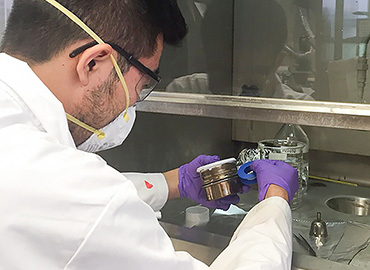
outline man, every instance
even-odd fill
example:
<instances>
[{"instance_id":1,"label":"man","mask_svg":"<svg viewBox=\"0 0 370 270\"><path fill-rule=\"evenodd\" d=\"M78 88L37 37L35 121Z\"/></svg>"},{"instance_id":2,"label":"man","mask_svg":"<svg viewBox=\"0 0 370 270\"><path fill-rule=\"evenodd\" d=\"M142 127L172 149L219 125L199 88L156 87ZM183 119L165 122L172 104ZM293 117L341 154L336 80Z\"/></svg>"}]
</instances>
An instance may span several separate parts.
<instances>
[{"instance_id":1,"label":"man","mask_svg":"<svg viewBox=\"0 0 370 270\"><path fill-rule=\"evenodd\" d=\"M185 35L186 27L176 2L171 0L150 1L146 0L81 0L77 1L67 0L56 2L52 0L15 0L4 37L0 57L0 134L4 140L0 144L1 159L0 250L0 267L6 269L206 269L207 266L183 252L175 252L168 237L158 223L154 213L170 198L188 197L207 206L225 209L239 200L236 195L212 202L206 202L196 167L218 160L216 156L201 156L177 169L161 174L130 174L126 177L107 165L98 155L87 153L120 145L130 131L135 117L134 103L145 98L159 80L157 73L163 42L176 45ZM230 245L212 267L216 269L234 269L241 266L248 266L252 269L289 269L291 256L291 217L288 203L298 188L297 172L285 163L273 161L260 161L252 165L258 176L260 204L247 217L236 233ZM77 15L86 25L72 15Z\"/></svg>"}]
</instances>

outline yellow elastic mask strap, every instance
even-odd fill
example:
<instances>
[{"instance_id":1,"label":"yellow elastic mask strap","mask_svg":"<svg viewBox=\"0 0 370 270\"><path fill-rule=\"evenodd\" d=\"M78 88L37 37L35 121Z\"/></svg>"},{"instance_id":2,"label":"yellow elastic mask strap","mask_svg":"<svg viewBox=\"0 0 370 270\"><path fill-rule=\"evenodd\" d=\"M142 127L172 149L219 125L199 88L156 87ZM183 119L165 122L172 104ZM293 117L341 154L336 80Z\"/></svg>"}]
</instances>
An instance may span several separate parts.
<instances>
[{"instance_id":1,"label":"yellow elastic mask strap","mask_svg":"<svg viewBox=\"0 0 370 270\"><path fill-rule=\"evenodd\" d=\"M97 138L100 140L104 138L105 138L105 133L99 130L95 129L79 120L76 118L67 113L66 112L67 119L85 129L97 135Z\"/></svg>"},{"instance_id":2,"label":"yellow elastic mask strap","mask_svg":"<svg viewBox=\"0 0 370 270\"><path fill-rule=\"evenodd\" d=\"M67 9L55 0L44 0L56 8L60 11L75 23L94 39L97 43L102 44L106 43L93 31L82 21L74 14ZM126 107L124 117L127 123L129 119L127 112L129 105L130 100L128 88L121 71L116 61L113 56L114 55L110 55L113 65L122 85L126 95ZM69 119L68 116L67 114L67 118Z\"/></svg>"}]
</instances>

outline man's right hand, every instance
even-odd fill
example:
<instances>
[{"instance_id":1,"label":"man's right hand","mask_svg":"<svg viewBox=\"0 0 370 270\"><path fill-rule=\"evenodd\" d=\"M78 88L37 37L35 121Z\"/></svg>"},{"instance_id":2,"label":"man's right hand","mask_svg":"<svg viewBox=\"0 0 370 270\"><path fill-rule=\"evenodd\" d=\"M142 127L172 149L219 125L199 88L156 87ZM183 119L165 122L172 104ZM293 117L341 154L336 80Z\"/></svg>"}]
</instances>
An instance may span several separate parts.
<instances>
[{"instance_id":1,"label":"man's right hand","mask_svg":"<svg viewBox=\"0 0 370 270\"><path fill-rule=\"evenodd\" d=\"M290 203L294 195L298 190L299 186L297 170L283 161L269 160L255 160L251 165L251 169L256 172L259 191L258 198L260 202L267 197L275 196L279 196L283 198L288 199L289 204ZM287 198L285 192L279 188L283 188L287 194Z\"/></svg>"}]
</instances>

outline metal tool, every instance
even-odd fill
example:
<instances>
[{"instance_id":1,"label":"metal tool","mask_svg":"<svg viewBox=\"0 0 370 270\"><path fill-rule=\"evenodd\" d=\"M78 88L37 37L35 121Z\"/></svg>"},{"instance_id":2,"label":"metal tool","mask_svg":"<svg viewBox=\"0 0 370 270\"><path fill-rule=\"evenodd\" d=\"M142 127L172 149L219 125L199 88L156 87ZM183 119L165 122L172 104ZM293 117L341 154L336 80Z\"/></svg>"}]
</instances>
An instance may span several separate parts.
<instances>
[{"instance_id":1,"label":"metal tool","mask_svg":"<svg viewBox=\"0 0 370 270\"><path fill-rule=\"evenodd\" d=\"M300 232L298 237L294 232L293 235L297 242L303 247L304 247L304 249L308 251L311 256L315 256L316 258L316 253L309 243L308 242L303 236Z\"/></svg>"},{"instance_id":2,"label":"metal tool","mask_svg":"<svg viewBox=\"0 0 370 270\"><path fill-rule=\"evenodd\" d=\"M321 219L321 213L319 212L317 212L317 217L311 224L310 232L309 233L310 237L314 238L315 244L317 248L319 248L324 245L325 242L327 237L328 236L326 223Z\"/></svg>"},{"instance_id":3,"label":"metal tool","mask_svg":"<svg viewBox=\"0 0 370 270\"><path fill-rule=\"evenodd\" d=\"M328 236L326 223L321 219L321 212L317 212L317 217L311 224L309 235L312 236L320 238L325 238Z\"/></svg>"},{"instance_id":4,"label":"metal tool","mask_svg":"<svg viewBox=\"0 0 370 270\"><path fill-rule=\"evenodd\" d=\"M242 184L239 180L237 172L236 162L236 158L228 158L230 159L221 160L198 168L197 171L200 175L202 180L203 187L205 191L208 201L222 198L229 195L238 193L242 191Z\"/></svg>"}]
</instances>

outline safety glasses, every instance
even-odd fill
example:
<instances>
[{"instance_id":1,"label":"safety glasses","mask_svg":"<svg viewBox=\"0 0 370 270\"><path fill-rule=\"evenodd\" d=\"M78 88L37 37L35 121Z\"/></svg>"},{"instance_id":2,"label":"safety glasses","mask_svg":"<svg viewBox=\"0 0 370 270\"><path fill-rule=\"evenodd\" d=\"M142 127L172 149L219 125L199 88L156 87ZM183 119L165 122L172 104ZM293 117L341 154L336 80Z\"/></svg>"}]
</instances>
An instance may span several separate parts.
<instances>
[{"instance_id":1,"label":"safety glasses","mask_svg":"<svg viewBox=\"0 0 370 270\"><path fill-rule=\"evenodd\" d=\"M143 75L136 85L135 90L138 95L137 103L143 101L154 89L161 80L161 77L157 73L159 72L157 71L154 72L144 65L121 47L111 42L104 42L111 46L115 50L120 54L133 66L140 71ZM73 58L87 49L92 47L98 44L95 40L89 43L77 48L68 55Z\"/></svg>"}]
</instances>

